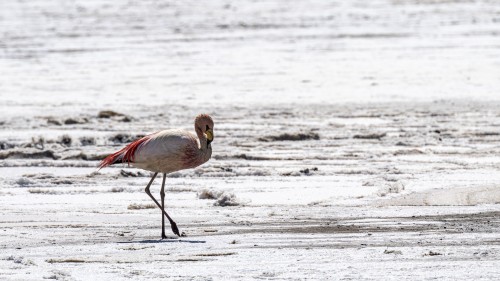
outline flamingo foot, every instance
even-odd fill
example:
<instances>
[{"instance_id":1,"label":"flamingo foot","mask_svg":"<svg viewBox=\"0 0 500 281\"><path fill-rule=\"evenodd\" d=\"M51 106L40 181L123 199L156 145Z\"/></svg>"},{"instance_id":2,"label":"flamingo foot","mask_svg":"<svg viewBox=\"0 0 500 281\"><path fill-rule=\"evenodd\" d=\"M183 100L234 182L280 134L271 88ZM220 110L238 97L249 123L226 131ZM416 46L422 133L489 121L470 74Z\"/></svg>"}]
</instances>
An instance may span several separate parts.
<instances>
[{"instance_id":1,"label":"flamingo foot","mask_svg":"<svg viewBox=\"0 0 500 281\"><path fill-rule=\"evenodd\" d=\"M178 228L175 222L174 221L170 221L171 226L173 233L180 237L181 236L179 232Z\"/></svg>"}]
</instances>

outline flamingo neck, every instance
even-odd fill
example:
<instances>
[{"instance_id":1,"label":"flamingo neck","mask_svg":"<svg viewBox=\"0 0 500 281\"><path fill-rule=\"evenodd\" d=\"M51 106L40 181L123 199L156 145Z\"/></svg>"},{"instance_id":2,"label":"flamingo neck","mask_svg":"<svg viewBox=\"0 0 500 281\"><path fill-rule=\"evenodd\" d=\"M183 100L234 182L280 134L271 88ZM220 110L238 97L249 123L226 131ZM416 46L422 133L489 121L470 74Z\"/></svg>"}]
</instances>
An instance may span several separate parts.
<instances>
[{"instance_id":1,"label":"flamingo neck","mask_svg":"<svg viewBox=\"0 0 500 281\"><path fill-rule=\"evenodd\" d=\"M212 150L211 145L208 144L207 139L205 135L202 131L197 129L196 132L198 136L199 140L199 145L200 143L199 149L197 153L198 154L197 156L199 163L198 165L204 163L210 159L211 158Z\"/></svg>"},{"instance_id":2,"label":"flamingo neck","mask_svg":"<svg viewBox=\"0 0 500 281\"><path fill-rule=\"evenodd\" d=\"M206 136L205 135L201 130L202 129L195 128L196 132L199 139L200 146L200 150L205 151L208 149L208 145Z\"/></svg>"}]
</instances>

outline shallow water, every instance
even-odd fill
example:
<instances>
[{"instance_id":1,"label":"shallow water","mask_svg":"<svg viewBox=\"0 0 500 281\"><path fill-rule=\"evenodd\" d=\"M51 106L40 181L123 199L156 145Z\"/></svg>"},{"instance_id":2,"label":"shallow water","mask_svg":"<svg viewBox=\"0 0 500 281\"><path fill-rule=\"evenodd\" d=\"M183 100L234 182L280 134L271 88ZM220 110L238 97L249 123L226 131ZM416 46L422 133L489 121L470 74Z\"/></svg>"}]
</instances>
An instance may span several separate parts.
<instances>
[{"instance_id":1,"label":"shallow water","mask_svg":"<svg viewBox=\"0 0 500 281\"><path fill-rule=\"evenodd\" d=\"M498 52L499 6L489 1L346 1L240 1L236 2L212 1L208 3L156 1L40 1L3 1L0 5L1 32L0 37L0 96L3 114L17 116L34 112L79 112L109 107L133 110L137 104L163 106L165 114L170 114L169 104L180 104L190 106L228 104L232 105L282 103L324 103L382 101L424 101L469 98L477 100L500 100L500 56Z\"/></svg>"}]
</instances>

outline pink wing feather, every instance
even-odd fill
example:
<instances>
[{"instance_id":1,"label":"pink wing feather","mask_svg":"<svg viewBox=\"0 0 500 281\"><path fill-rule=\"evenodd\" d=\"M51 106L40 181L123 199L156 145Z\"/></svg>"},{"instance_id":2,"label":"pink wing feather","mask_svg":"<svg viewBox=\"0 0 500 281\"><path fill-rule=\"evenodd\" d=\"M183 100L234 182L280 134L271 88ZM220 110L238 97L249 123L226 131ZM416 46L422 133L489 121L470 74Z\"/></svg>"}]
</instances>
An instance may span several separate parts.
<instances>
[{"instance_id":1,"label":"pink wing feather","mask_svg":"<svg viewBox=\"0 0 500 281\"><path fill-rule=\"evenodd\" d=\"M134 162L135 154L138 148L145 142L150 139L151 134L144 137L133 142L129 144L125 147L118 151L106 157L99 165L99 169L109 166L120 161L120 159L122 163L128 163L129 165Z\"/></svg>"}]
</instances>

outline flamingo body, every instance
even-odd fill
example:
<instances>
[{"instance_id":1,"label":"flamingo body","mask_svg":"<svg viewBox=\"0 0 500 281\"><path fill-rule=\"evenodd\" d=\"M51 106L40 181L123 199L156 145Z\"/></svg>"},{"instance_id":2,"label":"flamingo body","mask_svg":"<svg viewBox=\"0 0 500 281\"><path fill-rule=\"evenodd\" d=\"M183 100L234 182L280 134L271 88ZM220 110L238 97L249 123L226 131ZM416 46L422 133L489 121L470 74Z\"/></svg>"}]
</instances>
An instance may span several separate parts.
<instances>
[{"instance_id":1,"label":"flamingo body","mask_svg":"<svg viewBox=\"0 0 500 281\"><path fill-rule=\"evenodd\" d=\"M135 160L133 165L139 168L155 172L168 173L196 167L206 162L210 159L212 151L211 148L201 149L199 141L193 134L182 130L164 130L153 135L147 140L141 144L135 154Z\"/></svg>"},{"instance_id":2,"label":"flamingo body","mask_svg":"<svg viewBox=\"0 0 500 281\"><path fill-rule=\"evenodd\" d=\"M135 167L154 172L166 173L170 173L185 169L194 168L206 162L210 159L212 151L211 146L206 149L202 149L200 142L193 134L184 130L175 129L161 131L144 137L131 143L119 151L107 157L100 165L101 168L116 163L128 163Z\"/></svg>"}]
</instances>

